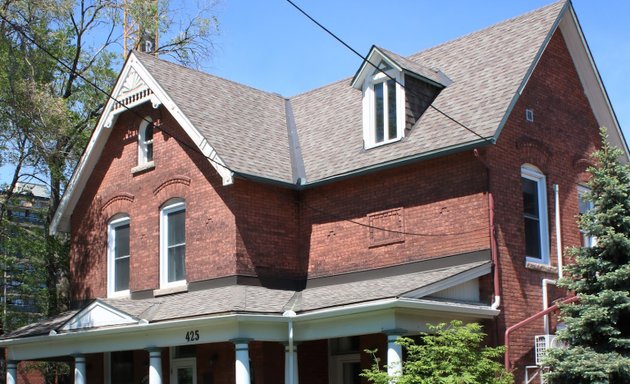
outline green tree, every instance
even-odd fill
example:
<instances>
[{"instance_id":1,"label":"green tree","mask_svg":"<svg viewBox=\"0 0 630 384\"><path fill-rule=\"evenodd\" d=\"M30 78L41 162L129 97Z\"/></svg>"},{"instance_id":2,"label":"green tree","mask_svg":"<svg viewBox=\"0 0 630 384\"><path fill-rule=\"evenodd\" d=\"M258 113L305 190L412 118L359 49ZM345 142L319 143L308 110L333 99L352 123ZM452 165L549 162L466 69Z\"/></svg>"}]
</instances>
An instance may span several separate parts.
<instances>
[{"instance_id":1,"label":"green tree","mask_svg":"<svg viewBox=\"0 0 630 384\"><path fill-rule=\"evenodd\" d=\"M375 351L366 351L373 354L375 360L373 366L369 369L364 370L361 376L366 377L371 383L378 384L504 384L513 383L513 378L497 360L504 354L504 348L482 346L485 336L480 325L476 323L464 324L459 321L453 321L448 325L443 323L436 325L428 325L430 332L421 334L421 343L416 343L412 338L399 338L397 343L403 346L407 353L407 358L403 363L401 376L391 377L381 367L375 356Z\"/></svg>"},{"instance_id":2,"label":"green tree","mask_svg":"<svg viewBox=\"0 0 630 384\"><path fill-rule=\"evenodd\" d=\"M561 307L561 319L567 326L556 336L567 343L568 347L550 350L545 361L551 370L546 376L550 383L630 383L630 167L620 162L624 152L608 143L605 129L601 129L602 147L592 155L597 165L588 169L592 176L588 184L590 191L586 196L594 204L594 209L582 216L579 222L580 227L586 234L597 238L596 246L571 248L568 252L576 261L566 267L567 276L559 281L558 285L574 292L579 298L579 302Z\"/></svg>"}]
</instances>

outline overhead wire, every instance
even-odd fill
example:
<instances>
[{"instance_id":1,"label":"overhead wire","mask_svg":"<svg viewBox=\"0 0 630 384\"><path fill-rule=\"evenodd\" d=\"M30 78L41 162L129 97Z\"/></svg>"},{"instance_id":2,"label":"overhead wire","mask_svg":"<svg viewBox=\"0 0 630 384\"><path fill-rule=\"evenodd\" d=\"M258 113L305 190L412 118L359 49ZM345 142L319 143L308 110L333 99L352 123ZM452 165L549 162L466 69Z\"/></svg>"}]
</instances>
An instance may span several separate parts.
<instances>
[{"instance_id":1,"label":"overhead wire","mask_svg":"<svg viewBox=\"0 0 630 384\"><path fill-rule=\"evenodd\" d=\"M246 180L251 181L246 174L233 170L227 166L206 155L196 146L192 145L176 136L171 132L164 129L164 124L157 125L152 121L141 115L134 109L129 107L125 104L114 97L112 93L108 92L63 61L52 53L24 31L20 26L16 25L6 18L6 16L0 12L0 18L5 22L14 30L22 35L38 49L43 52L61 66L69 73L75 75L89 85L123 108L164 133L175 140L181 145L201 155L213 164L221 167L228 171L233 173ZM427 237L437 237L456 236L486 230L482 228L454 233L425 233L401 231L384 228L362 223L356 220L339 215L314 207L300 199L297 203L321 214L340 220L364 227L385 232L394 233L403 235ZM340 41L354 52L360 56L361 55L341 40L337 38ZM306 15L319 25L315 20L302 11ZM331 32L324 28L329 33L334 36ZM295 6L290 0L286 0L288 1Z\"/></svg>"},{"instance_id":2,"label":"overhead wire","mask_svg":"<svg viewBox=\"0 0 630 384\"><path fill-rule=\"evenodd\" d=\"M301 13L324 31L347 48L357 56L365 63L367 63L384 75L407 91L416 96L422 97L422 95L418 95L414 90L408 88L397 79L376 64L371 62L368 58L360 53L338 36L315 19L291 0L285 0ZM491 138L483 136L435 106L432 102L428 106L440 114L464 129L485 141L493 145Z\"/></svg>"}]
</instances>

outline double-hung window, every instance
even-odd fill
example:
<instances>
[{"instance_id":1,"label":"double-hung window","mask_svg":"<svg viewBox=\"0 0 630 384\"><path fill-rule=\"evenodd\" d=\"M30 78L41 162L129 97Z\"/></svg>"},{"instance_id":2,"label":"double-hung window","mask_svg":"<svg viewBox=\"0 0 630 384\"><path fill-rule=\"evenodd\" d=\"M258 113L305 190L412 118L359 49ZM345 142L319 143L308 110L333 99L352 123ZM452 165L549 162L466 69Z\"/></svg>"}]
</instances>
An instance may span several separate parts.
<instances>
[{"instance_id":1,"label":"double-hung window","mask_svg":"<svg viewBox=\"0 0 630 384\"><path fill-rule=\"evenodd\" d=\"M130 221L128 216L120 216L111 220L108 226L108 297L117 296L129 294L130 260Z\"/></svg>"},{"instance_id":2,"label":"double-hung window","mask_svg":"<svg viewBox=\"0 0 630 384\"><path fill-rule=\"evenodd\" d=\"M367 79L364 88L364 135L365 147L369 148L397 141L403 137L405 120L405 100L404 89L401 84L403 79L402 74L390 70L385 72L378 72Z\"/></svg>"},{"instance_id":3,"label":"double-hung window","mask_svg":"<svg viewBox=\"0 0 630 384\"><path fill-rule=\"evenodd\" d=\"M586 198L586 194L590 192L589 188L582 186L578 186L578 199L579 215L581 216L590 211L595 207L592 201ZM582 246L587 247L594 247L597 243L597 237L588 235L585 230L580 230L581 234L582 242Z\"/></svg>"},{"instance_id":4,"label":"double-hung window","mask_svg":"<svg viewBox=\"0 0 630 384\"><path fill-rule=\"evenodd\" d=\"M530 165L524 165L521 169L522 197L523 201L523 215L525 242L525 249L526 261L547 264L549 263L549 241L547 211L546 180L545 176L535 167Z\"/></svg>"},{"instance_id":5,"label":"double-hung window","mask_svg":"<svg viewBox=\"0 0 630 384\"><path fill-rule=\"evenodd\" d=\"M149 117L145 117L142 122L139 128L138 137L138 165L143 165L149 163L153 161L153 139L154 127L152 121Z\"/></svg>"},{"instance_id":6,"label":"double-hung window","mask_svg":"<svg viewBox=\"0 0 630 384\"><path fill-rule=\"evenodd\" d=\"M162 288L178 285L185 284L186 280L185 255L186 242L185 235L185 202L179 199L175 199L168 202L161 210L161 267L160 280Z\"/></svg>"}]
</instances>

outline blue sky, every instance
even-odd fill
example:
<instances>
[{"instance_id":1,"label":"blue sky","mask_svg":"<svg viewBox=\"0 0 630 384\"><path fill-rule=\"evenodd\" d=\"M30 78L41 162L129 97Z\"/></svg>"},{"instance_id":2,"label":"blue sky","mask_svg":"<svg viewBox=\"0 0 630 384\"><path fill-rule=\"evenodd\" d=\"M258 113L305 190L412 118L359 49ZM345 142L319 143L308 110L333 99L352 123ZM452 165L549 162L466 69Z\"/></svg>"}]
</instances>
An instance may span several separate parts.
<instances>
[{"instance_id":1,"label":"blue sky","mask_svg":"<svg viewBox=\"0 0 630 384\"><path fill-rule=\"evenodd\" d=\"M313 24L284 0L253 1L249 0L222 0L217 9L221 30L214 57L203 69L208 72L267 91L276 92L284 96L291 96L354 75L362 60ZM366 54L373 43L403 55L411 54L549 4L551 0L443 0L439 1L419 0L294 0L297 4L361 53ZM574 0L573 4L600 73L626 137L630 140L630 0Z\"/></svg>"},{"instance_id":2,"label":"blue sky","mask_svg":"<svg viewBox=\"0 0 630 384\"><path fill-rule=\"evenodd\" d=\"M353 75L361 62L359 58L308 20L285 0L220 0L214 9L220 22L221 33L216 38L214 55L201 69L207 72L266 91L292 96ZM294 0L297 4L361 53L366 54L373 43L403 55L411 54L549 4L550 0L354 0ZM630 139L630 0L574 0L573 4L626 139ZM193 13L196 3L212 0L181 1L170 0L174 8L184 7L185 12ZM0 182L7 182L8 172L0 168Z\"/></svg>"}]
</instances>

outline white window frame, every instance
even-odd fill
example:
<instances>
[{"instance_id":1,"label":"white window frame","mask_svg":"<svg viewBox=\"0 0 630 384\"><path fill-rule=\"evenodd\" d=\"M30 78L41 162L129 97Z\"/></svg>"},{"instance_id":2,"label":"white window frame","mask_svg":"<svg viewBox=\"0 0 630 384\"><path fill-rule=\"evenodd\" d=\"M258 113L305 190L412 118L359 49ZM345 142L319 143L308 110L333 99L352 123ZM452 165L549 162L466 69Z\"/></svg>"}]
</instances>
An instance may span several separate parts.
<instances>
[{"instance_id":1,"label":"white window frame","mask_svg":"<svg viewBox=\"0 0 630 384\"><path fill-rule=\"evenodd\" d=\"M154 150L153 145L154 140L152 139L148 141L146 139L145 141L146 131L149 127L153 128L151 116L144 117L144 118L139 127L138 136L138 165L145 165L153 163L153 157L149 160L147 156L148 154L148 144L152 145L152 151ZM155 135L155 130L153 129L153 135Z\"/></svg>"},{"instance_id":2,"label":"white window frame","mask_svg":"<svg viewBox=\"0 0 630 384\"><path fill-rule=\"evenodd\" d=\"M591 189L587 187L582 185L577 185L578 201L578 211L579 209L580 201L585 202L588 206L589 211L594 208L594 204L592 200L587 200L583 198L584 194L591 192ZM584 231L580 229L581 236L582 238L583 246L588 247L593 247L597 245L597 237L587 235ZM582 211L577 213L582 214Z\"/></svg>"},{"instance_id":3,"label":"white window frame","mask_svg":"<svg viewBox=\"0 0 630 384\"><path fill-rule=\"evenodd\" d=\"M406 113L405 102L404 75L399 71L392 69L385 72L378 71L374 74L366 78L363 87L363 131L364 145L365 149L372 148L399 141L404 137ZM380 83L386 83L390 79L389 75L396 80L396 133L396 137L387 139L377 143L375 132L375 117L376 113L375 106L375 98L374 85ZM384 136L387 137L389 119L387 118L388 108L388 100L387 93L384 89Z\"/></svg>"},{"instance_id":4,"label":"white window frame","mask_svg":"<svg viewBox=\"0 0 630 384\"><path fill-rule=\"evenodd\" d=\"M168 279L168 221L167 219L169 214L184 210L186 210L186 205L184 199L172 199L163 206L160 211L160 289L186 285L186 279L169 282ZM184 253L184 265L185 263L186 257ZM183 231L186 231L185 226Z\"/></svg>"},{"instance_id":5,"label":"white window frame","mask_svg":"<svg viewBox=\"0 0 630 384\"><path fill-rule=\"evenodd\" d=\"M115 230L119 227L126 225L130 225L130 220L129 216L120 214L114 217L108 224L108 243L107 248L108 252L107 263L107 281L108 297L122 297L129 296L130 290L128 289L119 291L115 291L115 279L116 275L115 264ZM127 256L130 261L131 251L131 244L129 244L130 251L130 255ZM130 273L131 271L131 263L129 263ZM131 278L131 272L129 277Z\"/></svg>"},{"instance_id":6,"label":"white window frame","mask_svg":"<svg viewBox=\"0 0 630 384\"><path fill-rule=\"evenodd\" d=\"M174 384L179 384L177 381L177 369L179 368L192 367L193 373L193 384L197 383L196 357L187 357L181 358L173 357L175 354L175 348L171 346L170 351L171 360L170 358L170 382Z\"/></svg>"},{"instance_id":7,"label":"white window frame","mask_svg":"<svg viewBox=\"0 0 630 384\"><path fill-rule=\"evenodd\" d=\"M541 259L526 255L526 261L539 264L550 264L549 249L550 239L549 241L548 209L546 179L544 174L536 167L530 164L524 164L521 168L521 178L525 178L536 182L537 186L538 199L539 225L539 232L541 252ZM523 216L524 212L520 214Z\"/></svg>"}]
</instances>

